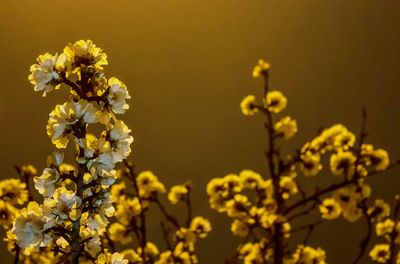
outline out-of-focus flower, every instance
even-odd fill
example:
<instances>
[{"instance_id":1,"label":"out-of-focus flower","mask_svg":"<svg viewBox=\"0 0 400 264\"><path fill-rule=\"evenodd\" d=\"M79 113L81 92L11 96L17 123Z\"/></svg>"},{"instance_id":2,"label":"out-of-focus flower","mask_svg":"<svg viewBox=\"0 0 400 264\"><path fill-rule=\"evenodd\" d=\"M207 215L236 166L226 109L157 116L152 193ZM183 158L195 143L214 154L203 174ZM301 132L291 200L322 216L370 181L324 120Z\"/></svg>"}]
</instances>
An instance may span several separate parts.
<instances>
[{"instance_id":1,"label":"out-of-focus flower","mask_svg":"<svg viewBox=\"0 0 400 264\"><path fill-rule=\"evenodd\" d=\"M379 263L386 263L390 258L391 253L390 250L390 245L388 244L378 244L373 247L374 248L370 251L369 255L371 258L373 260Z\"/></svg>"},{"instance_id":2,"label":"out-of-focus flower","mask_svg":"<svg viewBox=\"0 0 400 264\"><path fill-rule=\"evenodd\" d=\"M338 202L334 199L330 198L325 198L322 203L319 207L322 218L330 220L334 219L340 216L341 212L341 208Z\"/></svg>"},{"instance_id":3,"label":"out-of-focus flower","mask_svg":"<svg viewBox=\"0 0 400 264\"><path fill-rule=\"evenodd\" d=\"M289 139L294 136L297 132L298 131L297 124L296 120L292 119L292 118L288 116L281 119L281 120L274 124L274 131L276 135L284 138L285 139Z\"/></svg>"},{"instance_id":4,"label":"out-of-focus flower","mask_svg":"<svg viewBox=\"0 0 400 264\"><path fill-rule=\"evenodd\" d=\"M262 74L267 72L270 68L270 64L266 62L262 59L259 59L257 64L253 69L252 76L255 78L259 77Z\"/></svg>"},{"instance_id":5,"label":"out-of-focus flower","mask_svg":"<svg viewBox=\"0 0 400 264\"><path fill-rule=\"evenodd\" d=\"M249 116L254 115L258 110L256 106L256 99L254 95L249 95L245 97L240 104L240 106L241 110L244 115Z\"/></svg>"},{"instance_id":6,"label":"out-of-focus flower","mask_svg":"<svg viewBox=\"0 0 400 264\"><path fill-rule=\"evenodd\" d=\"M175 204L182 200L184 196L188 193L188 188L184 185L175 185L177 186L173 186L168 194L168 200L172 203L170 204Z\"/></svg>"},{"instance_id":7,"label":"out-of-focus flower","mask_svg":"<svg viewBox=\"0 0 400 264\"><path fill-rule=\"evenodd\" d=\"M269 111L273 113L278 113L282 111L286 108L287 104L287 99L283 94L282 92L278 91L271 91L267 93L265 98L264 99L264 107Z\"/></svg>"},{"instance_id":8,"label":"out-of-focus flower","mask_svg":"<svg viewBox=\"0 0 400 264\"><path fill-rule=\"evenodd\" d=\"M17 204L21 205L28 201L28 192L27 187L25 183L18 179L7 179L0 181L0 199L4 201L8 202L13 205L17 205Z\"/></svg>"}]
</instances>

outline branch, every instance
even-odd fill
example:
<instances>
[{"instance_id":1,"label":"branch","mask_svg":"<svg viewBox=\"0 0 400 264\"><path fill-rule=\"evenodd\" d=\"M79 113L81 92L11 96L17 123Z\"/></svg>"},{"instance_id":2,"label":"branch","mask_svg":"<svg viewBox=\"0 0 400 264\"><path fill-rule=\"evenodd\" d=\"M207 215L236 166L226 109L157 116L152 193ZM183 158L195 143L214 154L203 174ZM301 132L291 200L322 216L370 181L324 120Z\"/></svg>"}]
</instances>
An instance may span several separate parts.
<instances>
[{"instance_id":1,"label":"branch","mask_svg":"<svg viewBox=\"0 0 400 264\"><path fill-rule=\"evenodd\" d=\"M20 248L17 244L15 247L15 256L13 264L18 264L19 262L19 258Z\"/></svg>"},{"instance_id":2,"label":"branch","mask_svg":"<svg viewBox=\"0 0 400 264\"><path fill-rule=\"evenodd\" d=\"M158 198L159 197L155 197L154 200L154 201L158 206L160 210L166 219L168 221L172 224L178 229L180 228L180 226L176 218L175 218L168 213L165 208L161 203Z\"/></svg>"},{"instance_id":3,"label":"branch","mask_svg":"<svg viewBox=\"0 0 400 264\"><path fill-rule=\"evenodd\" d=\"M362 206L363 213L367 222L367 234L363 240L361 240L360 245L360 251L359 253L353 262L353 264L355 264L357 263L361 260L365 253L367 249L369 243L371 239L373 226L370 218L367 212L368 208L367 207L366 200L364 200Z\"/></svg>"}]
</instances>

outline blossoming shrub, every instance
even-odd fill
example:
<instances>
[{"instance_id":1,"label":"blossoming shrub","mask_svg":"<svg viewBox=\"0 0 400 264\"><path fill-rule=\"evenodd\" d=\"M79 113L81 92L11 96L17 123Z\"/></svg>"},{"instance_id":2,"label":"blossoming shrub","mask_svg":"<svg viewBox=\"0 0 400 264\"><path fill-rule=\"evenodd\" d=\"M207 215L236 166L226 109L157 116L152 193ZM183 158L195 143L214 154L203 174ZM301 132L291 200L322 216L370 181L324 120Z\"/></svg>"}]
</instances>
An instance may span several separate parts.
<instances>
[{"instance_id":1,"label":"blossoming shrub","mask_svg":"<svg viewBox=\"0 0 400 264\"><path fill-rule=\"evenodd\" d=\"M172 186L168 193L165 186L152 171L136 173L133 164L126 160L131 151L132 132L119 117L130 108L126 101L131 98L125 84L114 77L106 78L103 71L108 62L106 54L89 40L80 40L65 47L62 53L53 55L47 53L37 58L37 63L31 66L29 80L44 96L64 86L71 91L68 100L51 111L46 131L57 150L48 157L46 168L40 173L31 165L15 166L19 179L0 180L0 224L7 232L6 242L9 250L15 257L14 263L79 263L146 264L199 263L194 249L197 241L206 237L211 230L211 222L202 216L193 216L191 201L191 182ZM341 217L350 222L367 219L367 232L352 263L359 263L368 250L371 260L377 263L400 263L400 223L399 218L400 198L396 197L393 209L382 199L371 200L371 188L367 183L368 178L394 167L400 162L390 163L388 153L366 142L365 121L365 110L359 137L339 123L321 131L291 155L281 155L281 140L290 140L298 132L297 121L289 116L276 117L287 108L287 99L282 92L270 89L268 82L270 65L261 59L253 71L253 76L264 78L264 95L260 103L254 95L247 95L240 104L243 115L250 116L260 113L265 116L265 126L268 136L268 148L265 154L269 169L267 173L261 174L248 169L219 178L211 179L206 188L211 208L232 218L231 229L233 235L243 238L234 255L227 263L322 264L328 262L325 250L309 243L309 238L317 225ZM299 180L314 177L323 171L323 158L329 158L328 170L337 177L335 183L311 193L300 188ZM162 217L158 234L165 242L163 249L149 240L149 210L157 207ZM172 205L183 204L187 211L178 218L171 214L163 203L163 194ZM295 234L301 234L306 231L302 244L292 247L288 240ZM320 215L318 221L307 223L310 219L302 217L316 210ZM67 147L74 153L74 159L67 162ZM92 129L93 124L104 129L97 133ZM376 237L378 242L370 243Z\"/></svg>"},{"instance_id":2,"label":"blossoming shrub","mask_svg":"<svg viewBox=\"0 0 400 264\"><path fill-rule=\"evenodd\" d=\"M400 223L398 218L400 201L396 196L395 209L391 211L390 205L380 199L371 202L371 188L367 183L368 178L395 166L398 162L390 164L387 151L366 143L365 121L366 115L364 110L361 131L356 143L356 135L341 124L337 124L323 130L297 150L294 154L285 156L281 152L281 141L291 139L298 131L296 120L289 116L277 117L287 107L287 99L281 91L271 90L268 82L270 65L261 59L253 71L253 77L264 77L264 95L260 103L254 95L245 96L240 105L243 114L249 117L261 112L265 117L265 126L268 136L268 148L265 155L270 169L264 176L251 170L243 170L239 173L213 179L208 183L207 190L210 206L215 210L226 215L232 219L231 228L233 235L244 238L236 253L230 262L236 264L239 260L249 264L261 263L288 264L305 263L310 264L327 262L326 252L322 249L309 244L309 239L316 226L324 222L341 217L350 222L354 222L363 218L367 219L368 226L367 235L361 242L360 252L355 255L353 263L358 263L368 249L372 260L378 263L400 263L399 245L400 237ZM318 175L323 168L322 160L325 155L330 159L329 169L337 178L336 183L324 188L319 188L313 193L308 193L299 186L300 180ZM304 235L303 243L294 248L289 247L288 239L302 230L307 231ZM369 248L374 226L377 235L384 238L382 243ZM306 223L310 219L302 217L318 209L321 217L316 222ZM301 226L293 223L302 216Z\"/></svg>"},{"instance_id":3,"label":"blossoming shrub","mask_svg":"<svg viewBox=\"0 0 400 264\"><path fill-rule=\"evenodd\" d=\"M116 264L137 263L197 263L194 246L197 239L206 237L211 228L210 222L202 217L192 217L190 197L191 185L187 184L174 186L167 196L173 205L180 202L187 203L188 216L184 224L169 213L158 197L167 191L164 186L152 172L147 171L136 174L131 164L125 160L131 152L130 146L133 141L131 131L119 117L130 108L126 101L131 98L124 83L114 77L107 79L104 74L104 66L108 64L106 54L90 40L80 40L65 47L62 53L53 55L47 53L37 58L37 63L31 66L29 80L34 86L34 90L42 92L44 97L63 86L69 87L70 95L68 100L51 111L47 127L47 133L57 150L48 157L47 166L40 175L32 165L15 167L21 179L8 179L0 182L0 225L7 230L8 250L15 255L15 263L112 263ZM146 216L150 203L155 203L166 218L162 225L162 233L166 242L167 248L161 252L156 245L146 239ZM75 160L68 164L64 157L68 147L73 151ZM90 131L92 123L103 126L103 131L96 133ZM34 185L35 193L29 185ZM123 164L117 169L119 163Z\"/></svg>"}]
</instances>

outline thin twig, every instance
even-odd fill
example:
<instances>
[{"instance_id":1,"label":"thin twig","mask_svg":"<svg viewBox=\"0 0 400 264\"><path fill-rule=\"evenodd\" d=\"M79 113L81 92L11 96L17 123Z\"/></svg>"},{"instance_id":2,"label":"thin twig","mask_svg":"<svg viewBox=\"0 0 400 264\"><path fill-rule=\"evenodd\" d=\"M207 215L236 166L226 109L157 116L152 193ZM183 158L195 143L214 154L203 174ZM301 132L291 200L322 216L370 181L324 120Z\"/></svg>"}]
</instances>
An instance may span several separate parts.
<instances>
[{"instance_id":1,"label":"thin twig","mask_svg":"<svg viewBox=\"0 0 400 264\"><path fill-rule=\"evenodd\" d=\"M17 264L19 263L20 247L17 245L15 245L15 256L13 264Z\"/></svg>"},{"instance_id":2,"label":"thin twig","mask_svg":"<svg viewBox=\"0 0 400 264\"><path fill-rule=\"evenodd\" d=\"M370 217L367 212L367 207L366 198L363 202L363 204L361 205L363 213L364 216L367 222L367 233L365 237L361 240L360 245L360 251L359 253L353 262L353 264L355 264L359 262L361 260L365 253L367 249L369 243L371 239L373 226L372 227L372 223Z\"/></svg>"}]
</instances>

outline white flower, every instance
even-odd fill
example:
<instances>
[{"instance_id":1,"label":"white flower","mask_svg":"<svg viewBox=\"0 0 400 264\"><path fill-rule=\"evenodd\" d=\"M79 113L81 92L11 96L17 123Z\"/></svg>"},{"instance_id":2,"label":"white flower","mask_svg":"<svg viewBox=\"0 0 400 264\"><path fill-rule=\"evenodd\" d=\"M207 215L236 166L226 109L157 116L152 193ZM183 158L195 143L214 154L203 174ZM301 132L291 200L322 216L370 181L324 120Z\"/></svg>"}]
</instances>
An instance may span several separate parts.
<instances>
[{"instance_id":1,"label":"white flower","mask_svg":"<svg viewBox=\"0 0 400 264\"><path fill-rule=\"evenodd\" d=\"M101 154L95 159L88 163L89 167L94 166L95 169L99 175L102 175L104 170L107 171L109 171L113 169L115 165L111 151L106 153L103 153Z\"/></svg>"},{"instance_id":2,"label":"white flower","mask_svg":"<svg viewBox=\"0 0 400 264\"><path fill-rule=\"evenodd\" d=\"M130 146L130 145L133 141L133 137L128 134L132 131L125 125L124 121L118 120L109 132L109 140L110 140L113 151L112 153L114 162L116 163L121 161L129 155L131 151Z\"/></svg>"},{"instance_id":3,"label":"white flower","mask_svg":"<svg viewBox=\"0 0 400 264\"><path fill-rule=\"evenodd\" d=\"M37 58L38 64L33 64L30 68L31 73L28 78L30 82L34 85L34 91L43 91L43 96L45 97L47 93L59 88L61 82L61 78L59 74L56 69L58 64L62 63L64 56L53 55L46 53L47 54L41 55Z\"/></svg>"},{"instance_id":4,"label":"white flower","mask_svg":"<svg viewBox=\"0 0 400 264\"><path fill-rule=\"evenodd\" d=\"M74 191L68 190L64 187L61 187L56 189L51 200L50 198L44 200L44 208L51 211L51 215L56 217L56 222L61 222L65 221L69 219L75 220L80 214L79 207L81 203L81 199L76 195Z\"/></svg>"},{"instance_id":5,"label":"white flower","mask_svg":"<svg viewBox=\"0 0 400 264\"><path fill-rule=\"evenodd\" d=\"M81 221L86 223L87 227L89 231L100 230L106 227L109 223L108 218L113 216L115 212L115 208L112 204L112 200L109 192L103 192L91 205L91 213L87 212L83 213Z\"/></svg>"},{"instance_id":6,"label":"white flower","mask_svg":"<svg viewBox=\"0 0 400 264\"><path fill-rule=\"evenodd\" d=\"M110 106L112 111L117 114L124 114L127 109L129 109L129 106L130 105L126 104L126 100L131 98L125 85L125 84L120 81L116 78L112 77L108 80L109 90L107 97L108 103Z\"/></svg>"},{"instance_id":7,"label":"white flower","mask_svg":"<svg viewBox=\"0 0 400 264\"><path fill-rule=\"evenodd\" d=\"M101 241L99 236L97 232L92 238L85 243L84 247L85 251L89 253L92 257L95 257L101 250Z\"/></svg>"},{"instance_id":8,"label":"white flower","mask_svg":"<svg viewBox=\"0 0 400 264\"><path fill-rule=\"evenodd\" d=\"M64 153L58 152L59 151L55 151L51 154L53 155L48 156L47 161L47 166L51 166L52 165L59 167L63 162L64 157Z\"/></svg>"},{"instance_id":9,"label":"white flower","mask_svg":"<svg viewBox=\"0 0 400 264\"><path fill-rule=\"evenodd\" d=\"M114 184L117 178L117 175L115 170L107 171L103 170L102 174L101 175L100 174L101 178L100 184L105 187L105 188L110 186Z\"/></svg>"},{"instance_id":10,"label":"white flower","mask_svg":"<svg viewBox=\"0 0 400 264\"><path fill-rule=\"evenodd\" d=\"M45 216L41 207L35 202L30 202L27 207L22 210L17 217L14 223L13 227L12 232L16 237L18 245L23 248L33 247L37 248L40 247L44 247L51 243L53 238L50 233L44 232L51 227L48 223L47 225L48 220Z\"/></svg>"},{"instance_id":11,"label":"white flower","mask_svg":"<svg viewBox=\"0 0 400 264\"><path fill-rule=\"evenodd\" d=\"M34 178L35 187L38 191L41 194L46 197L48 197L52 196L55 190L55 188L56 184L60 177L60 175L58 171L52 168L45 168L41 176L37 177Z\"/></svg>"},{"instance_id":12,"label":"white flower","mask_svg":"<svg viewBox=\"0 0 400 264\"><path fill-rule=\"evenodd\" d=\"M68 134L72 132L75 124L83 123L88 124L97 122L96 114L97 110L94 105L84 100L80 100L77 102L67 102L62 105L57 105L56 107L50 114L49 122L47 126L47 133L51 138L53 142L57 148L65 148L68 142Z\"/></svg>"}]
</instances>

